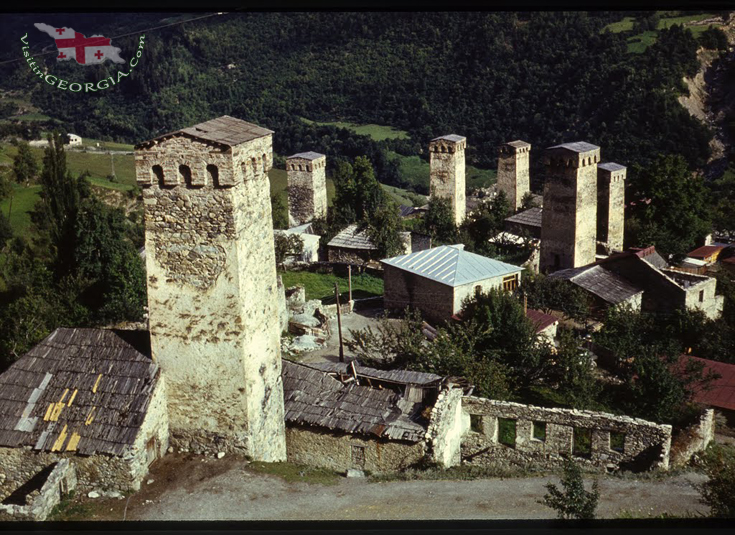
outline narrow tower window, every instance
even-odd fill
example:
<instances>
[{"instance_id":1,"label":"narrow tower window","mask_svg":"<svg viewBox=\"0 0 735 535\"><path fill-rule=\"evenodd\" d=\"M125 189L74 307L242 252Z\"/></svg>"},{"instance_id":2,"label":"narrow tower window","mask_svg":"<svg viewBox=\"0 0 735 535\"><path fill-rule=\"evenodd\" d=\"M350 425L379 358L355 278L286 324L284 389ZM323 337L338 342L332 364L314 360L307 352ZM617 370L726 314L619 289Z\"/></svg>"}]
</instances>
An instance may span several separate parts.
<instances>
[{"instance_id":1,"label":"narrow tower window","mask_svg":"<svg viewBox=\"0 0 735 535\"><path fill-rule=\"evenodd\" d=\"M214 187L220 187L219 180L219 176L218 171L218 167L212 164L208 164L206 168L209 178L211 182Z\"/></svg>"},{"instance_id":2,"label":"narrow tower window","mask_svg":"<svg viewBox=\"0 0 735 535\"><path fill-rule=\"evenodd\" d=\"M185 185L188 187L192 187L192 175L190 167L186 165L179 165L179 171L180 177Z\"/></svg>"},{"instance_id":3,"label":"narrow tower window","mask_svg":"<svg viewBox=\"0 0 735 535\"><path fill-rule=\"evenodd\" d=\"M152 167L152 171L158 183L159 187L164 187L164 175L162 167L159 165L155 165Z\"/></svg>"}]
</instances>

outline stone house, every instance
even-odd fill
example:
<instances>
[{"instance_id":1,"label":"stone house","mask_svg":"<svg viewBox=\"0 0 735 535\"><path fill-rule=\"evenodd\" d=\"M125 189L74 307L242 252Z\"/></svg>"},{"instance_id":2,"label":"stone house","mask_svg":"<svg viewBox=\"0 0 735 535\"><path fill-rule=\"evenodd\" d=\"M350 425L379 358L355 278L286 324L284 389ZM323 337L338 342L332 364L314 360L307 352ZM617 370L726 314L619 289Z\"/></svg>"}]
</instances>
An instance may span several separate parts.
<instances>
[{"instance_id":1,"label":"stone house","mask_svg":"<svg viewBox=\"0 0 735 535\"><path fill-rule=\"evenodd\" d=\"M67 134L68 138L68 145L71 146L81 145L82 143L82 138L75 134L70 134Z\"/></svg>"},{"instance_id":2,"label":"stone house","mask_svg":"<svg viewBox=\"0 0 735 535\"><path fill-rule=\"evenodd\" d=\"M287 449L289 461L341 471L355 469L378 473L405 469L427 458L447 467L460 463L461 417L461 389L445 387L440 376L415 372L384 372L346 363L340 364L306 365L284 360L283 365Z\"/></svg>"},{"instance_id":3,"label":"stone house","mask_svg":"<svg viewBox=\"0 0 735 535\"><path fill-rule=\"evenodd\" d=\"M537 334L547 340L553 345L557 335L559 320L555 317L542 311L534 309L526 309L526 315L533 325Z\"/></svg>"},{"instance_id":4,"label":"stone house","mask_svg":"<svg viewBox=\"0 0 735 535\"><path fill-rule=\"evenodd\" d=\"M144 333L98 329L77 329L59 328L19 359L0 376L0 495L4 499L50 465L67 458L74 466L80 488L95 486L121 490L137 490L151 463L164 454L169 444L169 431L164 381L159 366L151 360Z\"/></svg>"},{"instance_id":5,"label":"stone house","mask_svg":"<svg viewBox=\"0 0 735 535\"><path fill-rule=\"evenodd\" d=\"M321 236L313 233L311 222L285 230L279 229L274 229L274 233L287 236L292 235L297 235L301 238L303 245L302 252L298 255L288 255L284 264L288 265L300 262L305 263L316 263L319 259L319 249Z\"/></svg>"},{"instance_id":6,"label":"stone house","mask_svg":"<svg viewBox=\"0 0 735 535\"><path fill-rule=\"evenodd\" d=\"M524 236L539 239L541 238L542 214L542 208L534 207L513 215L505 219L504 227L507 232L519 236Z\"/></svg>"},{"instance_id":7,"label":"stone house","mask_svg":"<svg viewBox=\"0 0 735 535\"><path fill-rule=\"evenodd\" d=\"M724 245L713 244L711 245L705 245L687 253L687 258L696 259L705 262L706 265L710 265L716 263L721 253L728 246Z\"/></svg>"},{"instance_id":8,"label":"stone house","mask_svg":"<svg viewBox=\"0 0 735 535\"><path fill-rule=\"evenodd\" d=\"M663 258L656 252L654 246L644 249L633 249L604 258L591 265L561 271L550 275L564 279L588 292L593 298L593 307L598 314L603 314L606 307L626 303L630 304L635 308L647 312L669 313L677 309L689 308L702 310L710 319L720 317L723 305L724 297L716 294L716 279L701 275L671 269Z\"/></svg>"},{"instance_id":9,"label":"stone house","mask_svg":"<svg viewBox=\"0 0 735 535\"><path fill-rule=\"evenodd\" d=\"M514 290L520 283L522 268L465 251L462 244L438 247L406 255L398 256L380 261L384 268L384 307L388 309L401 310L408 307L420 310L426 319L436 322L448 321L452 316L461 311L464 300L478 292L485 292L493 288L501 287L510 291Z\"/></svg>"},{"instance_id":10,"label":"stone house","mask_svg":"<svg viewBox=\"0 0 735 535\"><path fill-rule=\"evenodd\" d=\"M359 225L355 223L348 226L336 235L327 245L328 261L335 263L346 263L372 267L380 267L379 259L376 246L372 242L368 234L366 229L361 229ZM404 246L404 250L407 254L411 252L412 248L412 233L408 232L400 232ZM416 243L424 243L420 241Z\"/></svg>"}]
</instances>

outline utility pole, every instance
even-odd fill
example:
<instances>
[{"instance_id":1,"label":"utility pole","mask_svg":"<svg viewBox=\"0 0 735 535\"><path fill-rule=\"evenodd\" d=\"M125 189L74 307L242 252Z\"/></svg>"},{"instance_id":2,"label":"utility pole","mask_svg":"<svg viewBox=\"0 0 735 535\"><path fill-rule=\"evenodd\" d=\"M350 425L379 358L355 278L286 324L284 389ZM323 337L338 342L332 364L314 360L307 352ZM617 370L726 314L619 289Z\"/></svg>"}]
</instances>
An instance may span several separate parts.
<instances>
[{"instance_id":1,"label":"utility pole","mask_svg":"<svg viewBox=\"0 0 735 535\"><path fill-rule=\"evenodd\" d=\"M349 300L351 303L353 299L352 296L352 292L351 273L351 264L348 264L348 280L349 296Z\"/></svg>"},{"instance_id":2,"label":"utility pole","mask_svg":"<svg viewBox=\"0 0 735 535\"><path fill-rule=\"evenodd\" d=\"M111 150L110 154L111 158L111 176L113 177L113 181L115 176L114 161L114 156Z\"/></svg>"},{"instance_id":3,"label":"utility pole","mask_svg":"<svg viewBox=\"0 0 735 535\"><path fill-rule=\"evenodd\" d=\"M341 318L341 314L339 296L339 292L338 283L335 282L335 293L337 309L338 328L339 344L339 358L340 362L344 362L344 350L342 337Z\"/></svg>"}]
</instances>

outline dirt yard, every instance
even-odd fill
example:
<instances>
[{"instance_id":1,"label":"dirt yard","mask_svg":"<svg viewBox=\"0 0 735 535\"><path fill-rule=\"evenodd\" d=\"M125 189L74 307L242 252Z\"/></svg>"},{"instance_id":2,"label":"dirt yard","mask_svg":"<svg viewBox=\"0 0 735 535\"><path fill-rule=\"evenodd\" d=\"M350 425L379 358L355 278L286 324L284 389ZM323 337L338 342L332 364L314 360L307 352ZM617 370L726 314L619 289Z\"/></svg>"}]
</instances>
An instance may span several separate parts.
<instances>
[{"instance_id":1,"label":"dirt yard","mask_svg":"<svg viewBox=\"0 0 735 535\"><path fill-rule=\"evenodd\" d=\"M460 481L421 481L371 482L365 479L349 479L337 475L333 484L316 484L299 481L289 482L275 475L258 473L243 459L231 456L220 459L174 454L156 462L141 490L127 499L101 499L77 498L75 507L87 518L105 520L205 520L286 520L513 519L554 519L554 511L536 502L545 494L544 485L550 481L558 483L557 477L538 477ZM690 472L656 480L652 478L627 479L611 476L601 476L598 515L603 518L614 518L625 511L641 517L666 513L683 515L707 512L707 508L698 502L699 495L695 486L705 480L704 476Z\"/></svg>"}]
</instances>

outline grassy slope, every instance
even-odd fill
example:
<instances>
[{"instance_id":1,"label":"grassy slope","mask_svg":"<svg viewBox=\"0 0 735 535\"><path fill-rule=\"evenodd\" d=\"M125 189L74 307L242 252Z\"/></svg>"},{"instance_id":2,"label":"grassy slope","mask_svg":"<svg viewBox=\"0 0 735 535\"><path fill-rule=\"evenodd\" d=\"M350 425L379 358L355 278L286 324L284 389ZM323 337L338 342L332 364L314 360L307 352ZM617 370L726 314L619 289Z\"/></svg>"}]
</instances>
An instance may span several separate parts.
<instances>
[{"instance_id":1,"label":"grassy slope","mask_svg":"<svg viewBox=\"0 0 735 535\"><path fill-rule=\"evenodd\" d=\"M375 124L360 125L352 123L342 122L324 122L314 121L304 118L300 118L305 122L309 124L313 124L333 126L350 130L360 135L367 135L376 141L381 141L387 139L406 139L409 137L407 132L388 126L377 125Z\"/></svg>"},{"instance_id":2,"label":"grassy slope","mask_svg":"<svg viewBox=\"0 0 735 535\"><path fill-rule=\"evenodd\" d=\"M656 41L657 36L657 32L653 31L646 31L628 38L628 53L633 53L638 54L642 53L652 44ZM701 13L681 16L661 18L657 26L658 30L671 27L676 24L682 24L703 20L715 16L710 13ZM630 17L625 17L623 20L610 24L603 29L603 31L608 29L614 33L626 32L632 30L635 18ZM708 24L710 25L692 26L687 27L696 37L709 28L716 25Z\"/></svg>"},{"instance_id":3,"label":"grassy slope","mask_svg":"<svg viewBox=\"0 0 735 535\"><path fill-rule=\"evenodd\" d=\"M421 184L428 189L430 168L429 163L417 156L403 156L394 152L389 152L390 158L399 160L399 171L402 178L412 184ZM496 182L496 170L488 169L480 169L467 164L465 172L467 189L471 189L481 187L486 187Z\"/></svg>"},{"instance_id":4,"label":"grassy slope","mask_svg":"<svg viewBox=\"0 0 735 535\"><path fill-rule=\"evenodd\" d=\"M30 213L39 197L40 187L36 185L28 187L24 187L19 185L14 185L14 195L12 201L12 212L10 218L10 223L15 234L28 238L31 224ZM0 211L7 217L10 206L10 198L0 201Z\"/></svg>"},{"instance_id":5,"label":"grassy slope","mask_svg":"<svg viewBox=\"0 0 735 535\"><path fill-rule=\"evenodd\" d=\"M327 274L307 272L294 272L288 271L280 273L285 287L302 286L306 289L306 299L320 299L327 303L334 302L334 286L335 282L339 284L340 296L341 301L345 303L348 298L348 281L346 277L342 277L332 274ZM371 297L383 295L383 279L367 274L352 275L353 299Z\"/></svg>"}]
</instances>

